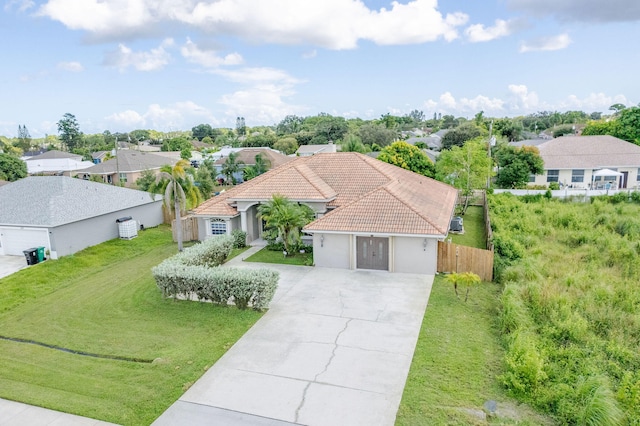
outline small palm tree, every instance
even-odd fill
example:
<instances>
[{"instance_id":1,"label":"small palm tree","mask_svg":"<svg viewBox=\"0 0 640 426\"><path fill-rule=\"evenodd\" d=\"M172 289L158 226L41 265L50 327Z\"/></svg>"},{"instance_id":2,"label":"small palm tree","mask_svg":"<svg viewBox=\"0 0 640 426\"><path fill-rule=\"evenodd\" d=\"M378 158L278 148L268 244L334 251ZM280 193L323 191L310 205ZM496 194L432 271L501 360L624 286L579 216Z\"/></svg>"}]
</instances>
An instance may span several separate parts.
<instances>
[{"instance_id":1,"label":"small palm tree","mask_svg":"<svg viewBox=\"0 0 640 426\"><path fill-rule=\"evenodd\" d=\"M341 145L341 152L351 152L366 153L367 149L358 137L354 135L347 135L343 141Z\"/></svg>"},{"instance_id":2,"label":"small palm tree","mask_svg":"<svg viewBox=\"0 0 640 426\"><path fill-rule=\"evenodd\" d=\"M269 169L270 165L269 161L264 159L263 155L258 153L255 157L255 164L251 166L246 167L243 172L243 176L245 181L252 179L264 173Z\"/></svg>"},{"instance_id":3,"label":"small palm tree","mask_svg":"<svg viewBox=\"0 0 640 426\"><path fill-rule=\"evenodd\" d=\"M258 207L259 217L266 221L267 226L277 229L279 236L283 242L285 251L287 255L291 253L294 245L298 243L300 239L300 231L310 220L308 212L303 207L293 203L284 196L275 194L268 203L262 204Z\"/></svg>"},{"instance_id":4,"label":"small palm tree","mask_svg":"<svg viewBox=\"0 0 640 426\"><path fill-rule=\"evenodd\" d=\"M235 152L231 152L225 161L222 166L221 173L226 177L228 182L230 182L235 185L236 183L235 173L240 172L241 166L245 163L237 160L238 154Z\"/></svg>"},{"instance_id":5,"label":"small palm tree","mask_svg":"<svg viewBox=\"0 0 640 426\"><path fill-rule=\"evenodd\" d=\"M458 290L458 284L464 285L466 288L465 298L464 301L467 302L469 292L471 287L481 282L481 278L477 274L470 272L463 273L452 273L446 276L445 280L450 283L454 284L454 291L457 297L459 297Z\"/></svg>"}]
</instances>

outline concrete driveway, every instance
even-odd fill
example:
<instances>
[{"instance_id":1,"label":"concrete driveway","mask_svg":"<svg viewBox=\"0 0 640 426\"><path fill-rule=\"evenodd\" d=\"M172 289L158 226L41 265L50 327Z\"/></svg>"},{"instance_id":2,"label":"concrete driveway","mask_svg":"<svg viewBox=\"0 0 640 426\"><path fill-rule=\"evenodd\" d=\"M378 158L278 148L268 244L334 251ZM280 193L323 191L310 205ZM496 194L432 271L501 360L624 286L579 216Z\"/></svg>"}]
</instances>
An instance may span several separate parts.
<instances>
[{"instance_id":1,"label":"concrete driveway","mask_svg":"<svg viewBox=\"0 0 640 426\"><path fill-rule=\"evenodd\" d=\"M23 256L0 256L0 278L8 276L19 270L24 268L28 266L26 262L26 258Z\"/></svg>"},{"instance_id":2,"label":"concrete driveway","mask_svg":"<svg viewBox=\"0 0 640 426\"><path fill-rule=\"evenodd\" d=\"M281 272L279 288L270 309L221 359L153 424L157 426L180 424L201 425L280 425L293 424L316 425L393 425L402 394L433 280L433 276L276 265L260 265L234 262L245 267L269 266Z\"/></svg>"}]
</instances>

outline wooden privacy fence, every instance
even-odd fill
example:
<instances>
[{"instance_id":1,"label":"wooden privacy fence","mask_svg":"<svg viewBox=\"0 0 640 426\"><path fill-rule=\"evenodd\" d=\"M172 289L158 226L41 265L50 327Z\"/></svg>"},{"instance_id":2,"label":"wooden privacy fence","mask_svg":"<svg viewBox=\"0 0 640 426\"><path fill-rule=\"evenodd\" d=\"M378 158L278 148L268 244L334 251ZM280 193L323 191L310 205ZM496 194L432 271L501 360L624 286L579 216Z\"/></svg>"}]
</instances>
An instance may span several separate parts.
<instances>
[{"instance_id":1,"label":"wooden privacy fence","mask_svg":"<svg viewBox=\"0 0 640 426\"><path fill-rule=\"evenodd\" d=\"M448 242L438 241L438 248L437 272L472 272L480 276L483 281L492 281L493 277L493 264L494 252L487 250L464 246Z\"/></svg>"},{"instance_id":2,"label":"wooden privacy fence","mask_svg":"<svg viewBox=\"0 0 640 426\"><path fill-rule=\"evenodd\" d=\"M182 226L182 236L183 242L194 241L198 241L198 229L197 218L194 216L187 216L181 218ZM177 237L176 221L175 219L171 222L173 237L173 241L177 242L178 238Z\"/></svg>"}]
</instances>

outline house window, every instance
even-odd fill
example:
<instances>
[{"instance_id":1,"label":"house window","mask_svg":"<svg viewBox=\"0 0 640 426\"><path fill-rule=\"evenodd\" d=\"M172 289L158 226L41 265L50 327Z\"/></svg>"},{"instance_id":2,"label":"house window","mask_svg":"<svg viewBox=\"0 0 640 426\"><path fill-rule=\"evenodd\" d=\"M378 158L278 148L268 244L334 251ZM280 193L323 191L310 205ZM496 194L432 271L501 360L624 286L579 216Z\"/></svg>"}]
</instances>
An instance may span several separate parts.
<instances>
[{"instance_id":1,"label":"house window","mask_svg":"<svg viewBox=\"0 0 640 426\"><path fill-rule=\"evenodd\" d=\"M584 170L572 170L572 178L571 182L574 183L583 183L584 181Z\"/></svg>"},{"instance_id":2,"label":"house window","mask_svg":"<svg viewBox=\"0 0 640 426\"><path fill-rule=\"evenodd\" d=\"M547 173L547 182L558 182L559 180L559 170L548 170Z\"/></svg>"},{"instance_id":3,"label":"house window","mask_svg":"<svg viewBox=\"0 0 640 426\"><path fill-rule=\"evenodd\" d=\"M530 173L528 182L530 183L534 183L535 181L535 174L531 174Z\"/></svg>"},{"instance_id":4,"label":"house window","mask_svg":"<svg viewBox=\"0 0 640 426\"><path fill-rule=\"evenodd\" d=\"M225 221L221 219L212 219L211 222L211 235L223 235L227 233L227 225Z\"/></svg>"},{"instance_id":5,"label":"house window","mask_svg":"<svg viewBox=\"0 0 640 426\"><path fill-rule=\"evenodd\" d=\"M637 180L639 183L640 181L640 168L638 168L637 175L636 181Z\"/></svg>"},{"instance_id":6,"label":"house window","mask_svg":"<svg viewBox=\"0 0 640 426\"><path fill-rule=\"evenodd\" d=\"M127 181L127 177L126 173L119 173L119 182L126 183Z\"/></svg>"}]
</instances>

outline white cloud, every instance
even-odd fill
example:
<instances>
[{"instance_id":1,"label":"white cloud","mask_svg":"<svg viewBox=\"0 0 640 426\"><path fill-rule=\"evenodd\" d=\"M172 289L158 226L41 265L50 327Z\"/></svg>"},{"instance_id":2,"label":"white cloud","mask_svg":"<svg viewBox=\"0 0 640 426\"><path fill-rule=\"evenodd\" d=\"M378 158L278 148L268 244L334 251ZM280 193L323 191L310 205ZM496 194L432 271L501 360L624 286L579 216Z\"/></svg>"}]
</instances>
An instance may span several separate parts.
<instances>
[{"instance_id":1,"label":"white cloud","mask_svg":"<svg viewBox=\"0 0 640 426\"><path fill-rule=\"evenodd\" d=\"M273 68L265 67L247 67L245 68L231 70L223 69L217 69L211 72L220 75L233 82L247 84L261 84L272 83L290 85L301 83L302 81L291 76L285 71Z\"/></svg>"},{"instance_id":2,"label":"white cloud","mask_svg":"<svg viewBox=\"0 0 640 426\"><path fill-rule=\"evenodd\" d=\"M236 116L251 117L252 121L263 123L275 123L279 121L287 115L294 114L299 114L303 111L302 107L289 104L284 99L294 94L293 91L285 87L274 85L261 85L240 90L233 93L222 96L219 102L223 105L227 107L226 114L230 117L238 117Z\"/></svg>"},{"instance_id":3,"label":"white cloud","mask_svg":"<svg viewBox=\"0 0 640 426\"><path fill-rule=\"evenodd\" d=\"M497 98L491 98L481 95L471 98L464 97L457 99L448 91L440 95L438 102L431 99L424 102L424 107L428 116L430 112L438 112L446 114L463 115L474 114L480 111L484 111L488 114L495 114L504 112L505 101Z\"/></svg>"},{"instance_id":4,"label":"white cloud","mask_svg":"<svg viewBox=\"0 0 640 426\"><path fill-rule=\"evenodd\" d=\"M127 110L115 113L104 118L115 126L120 130L129 130L137 128L151 128L166 131L179 129L190 128L199 123L205 122L217 125L219 121L210 110L191 101L185 101L163 106L156 104L152 104L148 106L146 111L142 113L132 110Z\"/></svg>"},{"instance_id":5,"label":"white cloud","mask_svg":"<svg viewBox=\"0 0 640 426\"><path fill-rule=\"evenodd\" d=\"M215 68L224 65L238 65L243 63L243 57L238 53L232 53L223 57L216 54L216 51L212 50L204 50L200 48L188 37L185 44L181 49L181 53L189 62L197 64L207 68Z\"/></svg>"},{"instance_id":6,"label":"white cloud","mask_svg":"<svg viewBox=\"0 0 640 426\"><path fill-rule=\"evenodd\" d=\"M75 62L61 62L56 65L60 69L71 72L80 72L84 71L84 68L81 63L77 62L73 61Z\"/></svg>"},{"instance_id":7,"label":"white cloud","mask_svg":"<svg viewBox=\"0 0 640 426\"><path fill-rule=\"evenodd\" d=\"M480 42L486 42L509 35L515 31L519 25L519 20L512 20L506 21L498 18L495 22L494 26L486 27L481 24L475 24L466 28L465 33L468 40L473 43Z\"/></svg>"},{"instance_id":8,"label":"white cloud","mask_svg":"<svg viewBox=\"0 0 640 426\"><path fill-rule=\"evenodd\" d=\"M86 31L97 37L110 37L125 34L145 34L173 23L185 24L208 33L234 36L260 43L293 44L306 44L332 49L354 49L361 39L384 45L411 44L433 41L441 38L450 41L458 37L458 28L468 22L468 15L458 12L443 16L438 10L437 0L411 0L405 4L395 1L391 3L391 8L371 9L361 0L325 0L317 2L282 0L220 0L216 1L174 0L63 0L50 0L39 8L38 14L60 22L69 28Z\"/></svg>"},{"instance_id":9,"label":"white cloud","mask_svg":"<svg viewBox=\"0 0 640 426\"><path fill-rule=\"evenodd\" d=\"M609 96L602 93L592 93L582 99L575 95L571 95L565 100L560 103L558 109L563 110L581 110L587 112L599 111L602 112L607 111L610 106L616 103L620 103L628 106L632 104L624 95Z\"/></svg>"},{"instance_id":10,"label":"white cloud","mask_svg":"<svg viewBox=\"0 0 640 426\"><path fill-rule=\"evenodd\" d=\"M521 85L511 84L507 87L511 96L510 102L510 109L513 111L523 110L528 111L537 108L539 104L538 96L536 92L530 92L526 85Z\"/></svg>"},{"instance_id":11,"label":"white cloud","mask_svg":"<svg viewBox=\"0 0 640 426\"><path fill-rule=\"evenodd\" d=\"M552 51L564 49L568 47L572 42L572 41L567 33L555 36L545 37L541 37L527 42L523 42L520 47L520 51L521 53L533 51Z\"/></svg>"},{"instance_id":12,"label":"white cloud","mask_svg":"<svg viewBox=\"0 0 640 426\"><path fill-rule=\"evenodd\" d=\"M317 50L313 49L314 50L308 51L303 53L302 57L305 59L309 59L314 58L317 56Z\"/></svg>"},{"instance_id":13,"label":"white cloud","mask_svg":"<svg viewBox=\"0 0 640 426\"><path fill-rule=\"evenodd\" d=\"M123 44L119 44L118 49L107 54L103 62L104 65L118 68L122 71L130 67L132 67L139 71L155 71L164 68L169 62L172 56L164 49L173 46L173 39L167 38L159 46L148 51L142 51L136 52Z\"/></svg>"}]
</instances>

